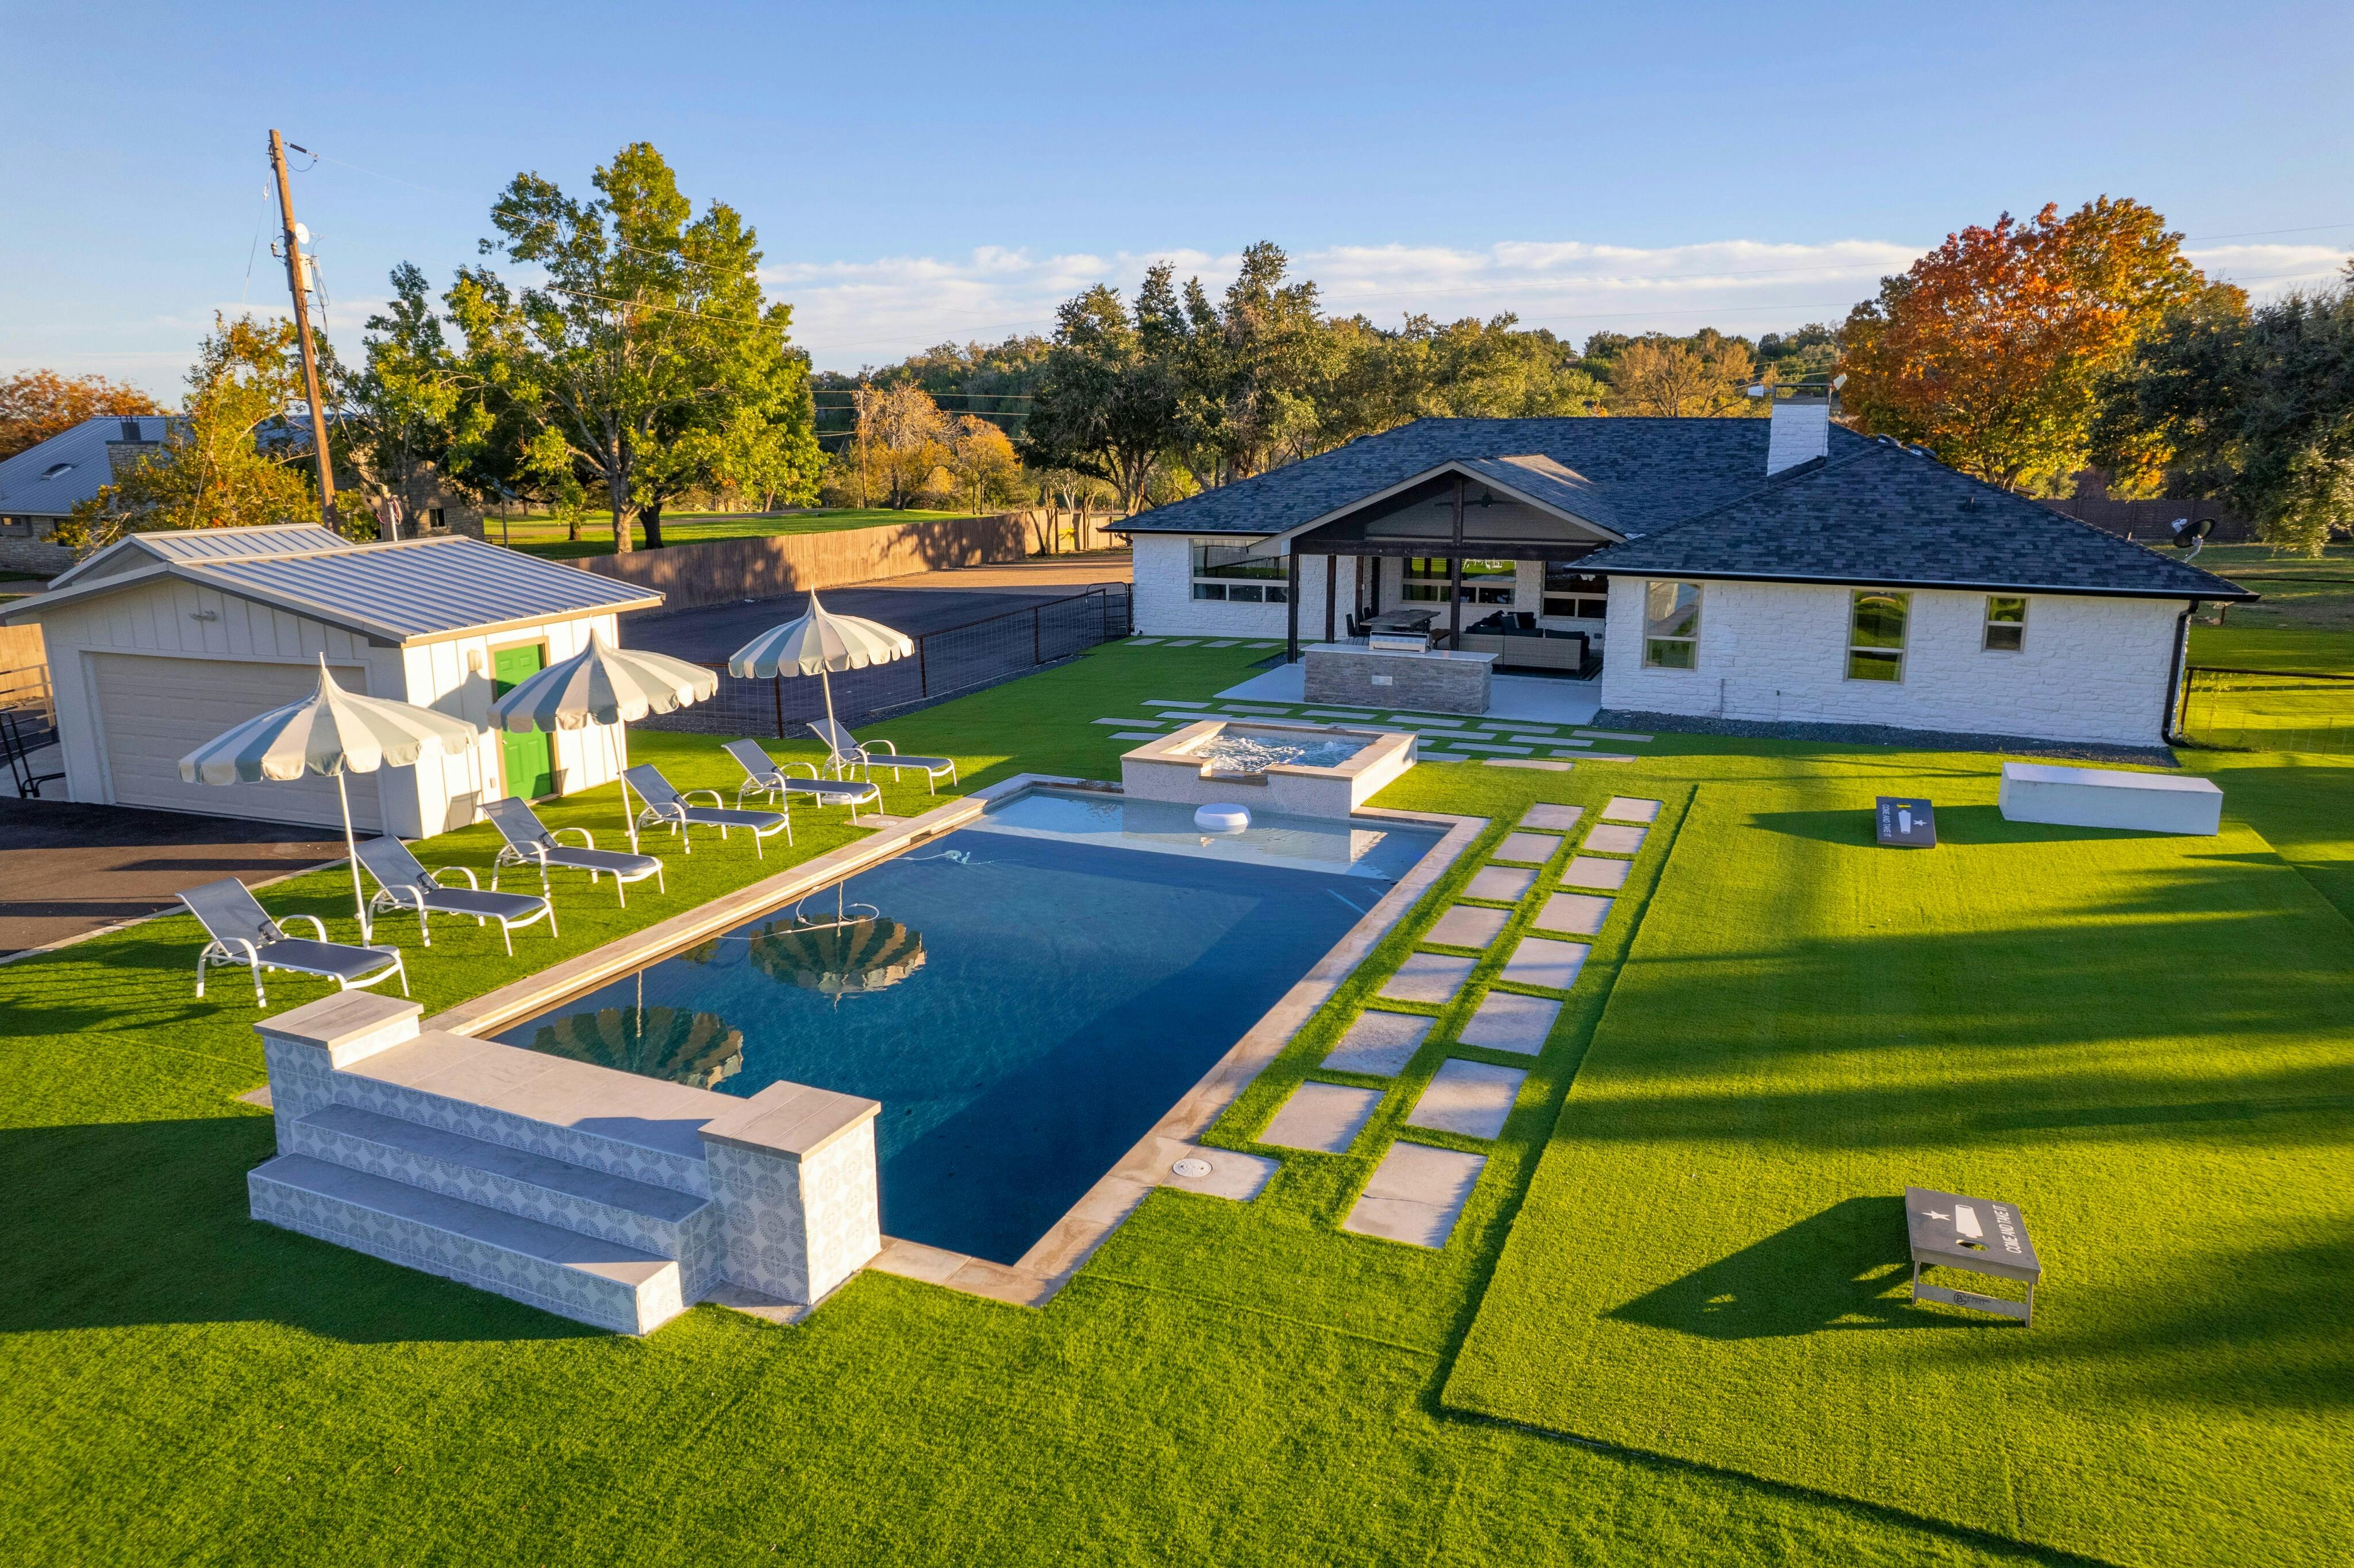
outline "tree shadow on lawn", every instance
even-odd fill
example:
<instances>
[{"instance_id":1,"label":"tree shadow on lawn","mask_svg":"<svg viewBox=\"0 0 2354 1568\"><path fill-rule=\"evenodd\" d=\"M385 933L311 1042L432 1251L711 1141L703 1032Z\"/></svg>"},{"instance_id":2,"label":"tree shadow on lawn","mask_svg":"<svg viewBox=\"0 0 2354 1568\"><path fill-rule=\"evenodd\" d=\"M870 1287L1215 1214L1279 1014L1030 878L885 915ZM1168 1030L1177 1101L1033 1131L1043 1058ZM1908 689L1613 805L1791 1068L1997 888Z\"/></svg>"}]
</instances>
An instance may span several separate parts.
<instances>
[{"instance_id":1,"label":"tree shadow on lawn","mask_svg":"<svg viewBox=\"0 0 2354 1568\"><path fill-rule=\"evenodd\" d=\"M0 1130L0 1180L9 1198L0 1219L0 1255L10 1261L7 1288L0 1291L0 1333L117 1328L138 1325L270 1321L351 1343L544 1340L601 1336L599 1331L494 1296L251 1220L245 1174L275 1152L270 1118L236 1116Z\"/></svg>"},{"instance_id":2,"label":"tree shadow on lawn","mask_svg":"<svg viewBox=\"0 0 2354 1568\"><path fill-rule=\"evenodd\" d=\"M1863 1329L1978 1329L2013 1326L2008 1319L1988 1318L1983 1322L1920 1310L1909 1301L1910 1267L1902 1196L1856 1196L1835 1205L1603 1314L1611 1319L1718 1340L1744 1340Z\"/></svg>"},{"instance_id":3,"label":"tree shadow on lawn","mask_svg":"<svg viewBox=\"0 0 2354 1568\"><path fill-rule=\"evenodd\" d=\"M1932 801L1940 845L2027 844L2181 838L2186 835L2136 830L2093 828L2010 821L1994 805L1937 806ZM1872 802L1866 800L1853 807L1836 810L1752 812L1746 825L1768 832L1815 842L1860 847L1877 847L1875 809Z\"/></svg>"}]
</instances>

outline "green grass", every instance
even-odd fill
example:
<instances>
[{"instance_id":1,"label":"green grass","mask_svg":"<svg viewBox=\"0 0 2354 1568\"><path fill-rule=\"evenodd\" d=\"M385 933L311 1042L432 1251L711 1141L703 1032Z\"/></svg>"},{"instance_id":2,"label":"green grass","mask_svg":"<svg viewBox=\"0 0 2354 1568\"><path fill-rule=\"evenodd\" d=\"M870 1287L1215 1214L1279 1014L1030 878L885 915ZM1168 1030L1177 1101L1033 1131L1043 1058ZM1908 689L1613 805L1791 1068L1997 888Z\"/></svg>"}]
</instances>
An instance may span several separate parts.
<instances>
[{"instance_id":1,"label":"green grass","mask_svg":"<svg viewBox=\"0 0 2354 1568\"><path fill-rule=\"evenodd\" d=\"M1553 774L1446 764L1415 769L1381 803L1490 816L1491 838L1535 799L1596 803L1615 792L1657 795L1670 806L1447 1249L1435 1254L1342 1234L1334 1228L1438 1053L1414 1063L1354 1155L1296 1156L1254 1203L1157 1192L1048 1308L1032 1312L869 1273L790 1330L705 1307L641 1341L592 1333L495 1298L249 1222L242 1174L270 1153L270 1119L229 1097L262 1082L252 1009L228 978L205 1004L187 995L193 927L162 920L0 970L0 1537L51 1563L884 1562L962 1563L1988 1563L2053 1560L2009 1524L1968 1530L1701 1463L1595 1448L1447 1408L1443 1397L1510 1235L1562 1228L1547 1140L1557 1104L1576 1109L1629 990L1672 987L1649 953L1670 937L1732 967L1819 917L1809 906L1755 906L1756 870L1692 858L1716 811L1817 811L1902 782L1940 796L1984 789L1989 759L1661 736L1649 761ZM1856 997L1825 950L1820 986L1782 998L1796 1022L1827 1034L1922 1036L2027 998L2052 1002L2051 1027L2099 1054L2112 994L2168 956L2168 940L2213 924L2170 912L2232 879L2152 880L2142 906L2104 907L2064 842L2059 865L2013 865L2011 917L2020 932L2101 928L2116 978L1973 970L1977 991ZM1143 697L1205 697L1244 675L1251 650L1119 648L877 727L909 750L958 755L969 787L1022 770L1111 777L1125 744L1088 720L1136 712ZM846 840L797 812L798 847L759 863L711 844L671 860L671 895L564 890L565 942L523 932L514 966L489 935L445 922L429 954L408 948L420 998L437 1007ZM2256 756L2214 759L2233 806L2298 832L2308 878L2345 854L2345 774ZM1470 868L1453 873L1209 1135L1243 1148ZM2312 1008L2288 961L2326 938L2281 934L2253 907L2242 924L2278 995L2229 999L2288 1047ZM2249 1397L2229 1348L2197 1343L2183 1404L2244 1425ZM642 732L633 744L684 788L733 781L713 739ZM2289 1365L2338 1320L2322 1302L2305 1323L2233 1319L2246 1358ZM347 891L332 871L265 891L265 903L348 923ZM2260 1240L2284 1196L2220 1185L2198 1233L2236 1217ZM2071 1362L2088 1397L2144 1400L2138 1361L2105 1381L2097 1360ZM551 820L607 830L617 810L610 791L552 805ZM1588 1171L1639 1154L1659 1114L1641 1107ZM1684 1246L1673 1189L1642 1192L1660 1247ZM2058 1339L2086 1295L2072 1249L2052 1300ZM1539 1303L1555 1330L1540 1356L1566 1362L1576 1294ZM483 861L489 841L472 832L433 842L424 858ZM1711 1395L1706 1379L1652 1390L1663 1416ZM2123 1139L2116 1122L2089 1116L2047 1141ZM1829 1192L1850 1179L1847 1152L1822 1148L1815 1184ZM2278 880L2280 867L2245 833L2219 847ZM2297 1416L2258 1403L2266 1437L2298 1438ZM1985 1132L1963 1122L1942 1136L1980 1159ZM2347 1467L2342 1436L2291 1456ZM281 976L272 1012L320 993ZM2288 1120L2272 1109L2244 1131L2249 1150ZM915 784L889 791L896 811L926 801ZM2216 1477L2179 1478L2189 1508ZM1893 937L1851 956L1884 965ZM2221 1139L2232 1120L2180 1126ZM2319 1132L2300 1159L2334 1157ZM2309 898L2302 920L2337 921Z\"/></svg>"},{"instance_id":2,"label":"green grass","mask_svg":"<svg viewBox=\"0 0 2354 1568\"><path fill-rule=\"evenodd\" d=\"M736 538L824 533L966 516L961 513L871 508L820 510L779 516L748 514L681 514L665 516L663 526L666 546ZM575 559L614 553L610 514L592 514L583 518L580 540L571 540L564 524L541 517L504 522L494 514L485 518L484 532L489 539L547 559ZM636 548L646 548L645 530L633 524L632 538Z\"/></svg>"},{"instance_id":3,"label":"green grass","mask_svg":"<svg viewBox=\"0 0 2354 1568\"><path fill-rule=\"evenodd\" d=\"M1871 788L1854 781L1702 789L1445 1393L1448 1405L1775 1479L2124 1563L2324 1563L2354 1501L2346 1436L2354 1414L2354 1308L2341 1286L2354 1227L2348 1194L2354 931L2248 829L2204 841L2007 824L1992 808L1992 779L1945 774L1933 782L1944 845L1930 854L1878 851L1868 838ZM2032 1330L1979 1315L1906 1305L1901 1190L1909 1182L2020 1202L2050 1270Z\"/></svg>"}]
</instances>

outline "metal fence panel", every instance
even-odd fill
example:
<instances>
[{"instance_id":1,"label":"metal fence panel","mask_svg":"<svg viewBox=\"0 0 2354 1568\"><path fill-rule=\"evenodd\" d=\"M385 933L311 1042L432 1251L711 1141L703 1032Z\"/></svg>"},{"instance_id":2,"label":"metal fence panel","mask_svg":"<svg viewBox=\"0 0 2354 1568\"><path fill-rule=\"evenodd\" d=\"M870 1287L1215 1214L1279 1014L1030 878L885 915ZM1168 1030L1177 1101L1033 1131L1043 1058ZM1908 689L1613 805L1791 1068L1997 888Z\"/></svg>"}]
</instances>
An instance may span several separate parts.
<instances>
[{"instance_id":1,"label":"metal fence panel","mask_svg":"<svg viewBox=\"0 0 2354 1568\"><path fill-rule=\"evenodd\" d=\"M2188 671L2181 731L2193 743L2220 748L2340 755L2354 754L2354 676L2192 666Z\"/></svg>"},{"instance_id":2,"label":"metal fence panel","mask_svg":"<svg viewBox=\"0 0 2354 1568\"><path fill-rule=\"evenodd\" d=\"M917 636L914 655L886 664L835 674L831 682L836 716L852 727L882 715L926 705L1073 656L1130 633L1132 599L1127 585L1116 585ZM823 686L816 678L739 679L722 671L718 693L702 704L644 720L641 726L741 736L796 736L825 711Z\"/></svg>"}]
</instances>

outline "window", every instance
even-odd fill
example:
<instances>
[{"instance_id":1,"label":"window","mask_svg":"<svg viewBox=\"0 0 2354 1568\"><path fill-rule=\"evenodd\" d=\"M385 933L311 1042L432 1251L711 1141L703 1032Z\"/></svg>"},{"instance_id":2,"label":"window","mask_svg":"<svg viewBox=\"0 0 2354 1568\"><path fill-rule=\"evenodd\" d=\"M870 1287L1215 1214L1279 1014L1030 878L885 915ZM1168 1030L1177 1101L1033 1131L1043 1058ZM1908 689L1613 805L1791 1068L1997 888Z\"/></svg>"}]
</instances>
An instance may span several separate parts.
<instances>
[{"instance_id":1,"label":"window","mask_svg":"<svg viewBox=\"0 0 2354 1568\"><path fill-rule=\"evenodd\" d=\"M1509 560L1462 560L1462 603L1508 607L1514 602L1515 563ZM1450 560L1440 557L1409 557L1405 561L1403 598L1408 601L1447 602Z\"/></svg>"},{"instance_id":2,"label":"window","mask_svg":"<svg viewBox=\"0 0 2354 1568\"><path fill-rule=\"evenodd\" d=\"M1549 562L1544 568L1543 611L1546 616L1600 620L1606 617L1606 580L1599 576L1578 572L1571 563Z\"/></svg>"},{"instance_id":3,"label":"window","mask_svg":"<svg viewBox=\"0 0 2354 1568\"><path fill-rule=\"evenodd\" d=\"M1701 588L1695 582L1655 581L1645 584L1645 622L1644 663L1648 667L1686 670L1696 669L1696 648L1701 622Z\"/></svg>"},{"instance_id":4,"label":"window","mask_svg":"<svg viewBox=\"0 0 2354 1568\"><path fill-rule=\"evenodd\" d=\"M1192 546L1193 569L1192 599L1198 600L1279 604L1288 602L1288 565L1281 555L1255 554L1251 546L1196 543Z\"/></svg>"},{"instance_id":5,"label":"window","mask_svg":"<svg viewBox=\"0 0 2354 1568\"><path fill-rule=\"evenodd\" d=\"M1867 590L1851 595L1850 633L1847 673L1849 680L1902 682L1906 628L1909 612L1909 594Z\"/></svg>"},{"instance_id":6,"label":"window","mask_svg":"<svg viewBox=\"0 0 2354 1568\"><path fill-rule=\"evenodd\" d=\"M2005 597L1989 597L1988 600L1982 648L1988 651L2017 652L2022 650L2027 605L2025 598Z\"/></svg>"}]
</instances>

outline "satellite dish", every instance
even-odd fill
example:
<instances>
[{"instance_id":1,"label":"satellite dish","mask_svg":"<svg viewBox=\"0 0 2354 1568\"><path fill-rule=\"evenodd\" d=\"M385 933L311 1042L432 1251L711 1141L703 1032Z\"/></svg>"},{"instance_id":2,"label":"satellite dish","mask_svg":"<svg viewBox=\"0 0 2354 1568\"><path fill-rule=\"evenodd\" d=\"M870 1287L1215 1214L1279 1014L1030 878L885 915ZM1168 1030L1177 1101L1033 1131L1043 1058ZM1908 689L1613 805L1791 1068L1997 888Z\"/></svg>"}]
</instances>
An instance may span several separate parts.
<instances>
[{"instance_id":1,"label":"satellite dish","mask_svg":"<svg viewBox=\"0 0 2354 1568\"><path fill-rule=\"evenodd\" d=\"M2188 550L2191 558L2195 558L2202 546L2204 538L2211 532L2214 524L2212 519L2200 519L2195 522L2188 518L2177 518L2170 525L2174 535L2177 547Z\"/></svg>"},{"instance_id":2,"label":"satellite dish","mask_svg":"<svg viewBox=\"0 0 2354 1568\"><path fill-rule=\"evenodd\" d=\"M311 242L312 235L305 225L298 221L294 227L294 233L298 244L307 248Z\"/></svg>"}]
</instances>

